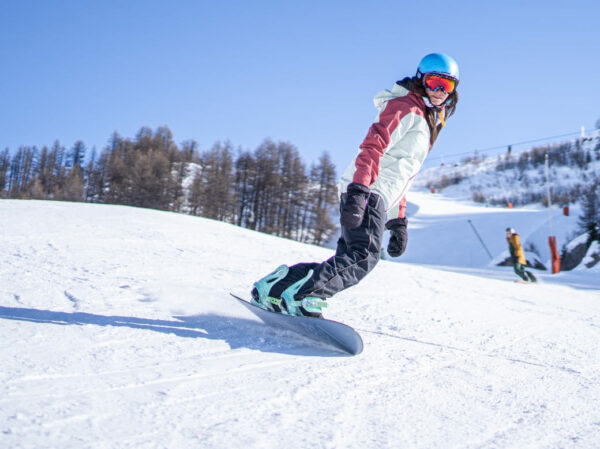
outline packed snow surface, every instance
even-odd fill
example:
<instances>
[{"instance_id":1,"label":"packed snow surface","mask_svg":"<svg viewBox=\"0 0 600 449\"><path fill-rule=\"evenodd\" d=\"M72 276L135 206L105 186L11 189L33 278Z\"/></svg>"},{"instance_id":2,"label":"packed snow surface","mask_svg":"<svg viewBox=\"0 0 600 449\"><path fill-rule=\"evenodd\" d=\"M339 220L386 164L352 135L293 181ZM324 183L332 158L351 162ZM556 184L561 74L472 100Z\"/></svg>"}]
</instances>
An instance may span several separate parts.
<instances>
[{"instance_id":1,"label":"packed snow surface","mask_svg":"<svg viewBox=\"0 0 600 449\"><path fill-rule=\"evenodd\" d=\"M543 263L547 261L548 214L546 210L488 208L423 193L410 194L409 250L396 261L382 261L362 283L331 298L325 316L355 326L365 341L364 353L353 358L312 344L288 332L265 326L228 295L229 290L247 296L253 282L282 263L325 260L333 251L289 241L201 218L127 207L71 203L0 200L0 446L6 448L599 448L600 442L600 279L597 268L557 274L535 271L541 282L534 285L515 284L512 268L494 265L508 254L503 230L515 226L523 242L535 243ZM554 225L558 236L566 226L557 215ZM470 224L474 225L486 247L477 238Z\"/></svg>"}]
</instances>

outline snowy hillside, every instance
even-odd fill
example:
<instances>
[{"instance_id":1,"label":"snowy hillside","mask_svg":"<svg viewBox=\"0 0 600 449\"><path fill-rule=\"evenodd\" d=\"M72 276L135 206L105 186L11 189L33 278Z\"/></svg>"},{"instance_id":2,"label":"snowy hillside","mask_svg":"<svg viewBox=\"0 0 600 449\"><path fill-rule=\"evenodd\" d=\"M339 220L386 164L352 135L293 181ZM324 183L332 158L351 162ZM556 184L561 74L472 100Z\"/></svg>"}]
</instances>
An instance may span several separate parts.
<instances>
[{"instance_id":1,"label":"snowy hillside","mask_svg":"<svg viewBox=\"0 0 600 449\"><path fill-rule=\"evenodd\" d=\"M577 202L583 190L591 185L593 179L600 179L600 130L594 130L587 138L555 144L488 158L485 154L473 156L460 163L448 164L424 170L416 179L415 186L428 189L433 188L449 197L505 206L510 202L515 205L538 203L546 200L545 154L549 153L549 177L553 202L561 205Z\"/></svg>"},{"instance_id":2,"label":"snowy hillside","mask_svg":"<svg viewBox=\"0 0 600 449\"><path fill-rule=\"evenodd\" d=\"M596 448L600 446L600 285L597 268L553 275L540 273L541 284L518 285L510 267L496 267L474 234L467 219L475 225L495 261L507 251L503 233L505 226L517 227L525 240L545 248L547 211L540 208L506 209L481 207L422 192L410 193L409 244L407 253L396 261L382 261L362 283L332 298L325 316L350 324L362 334L366 350L358 357L345 357L310 345L291 334L266 327L226 294L230 291L246 294L254 280L282 263L322 260L331 255L331 250L297 243L197 217L120 206L34 201L0 200L0 447L5 448L489 448Z\"/></svg>"}]
</instances>

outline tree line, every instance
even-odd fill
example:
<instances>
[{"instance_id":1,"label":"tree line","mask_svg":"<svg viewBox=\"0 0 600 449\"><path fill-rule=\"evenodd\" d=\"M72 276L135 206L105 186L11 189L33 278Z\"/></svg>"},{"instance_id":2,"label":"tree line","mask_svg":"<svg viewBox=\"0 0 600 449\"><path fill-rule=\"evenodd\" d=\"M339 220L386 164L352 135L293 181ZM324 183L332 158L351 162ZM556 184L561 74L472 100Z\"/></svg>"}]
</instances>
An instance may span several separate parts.
<instances>
[{"instance_id":1,"label":"tree line","mask_svg":"<svg viewBox=\"0 0 600 449\"><path fill-rule=\"evenodd\" d=\"M217 142L208 150L199 150L197 142L189 140L177 146L168 127L159 127L155 130L143 126L133 139L121 137L117 132L113 133L104 149L98 154L94 148L90 155L83 141L77 141L70 150L57 141L51 146L37 147L21 146L12 156L7 148L0 155L0 198L55 200L127 205L190 214L223 221L258 231L309 243L322 244L336 227L332 218L333 208L338 204L335 168L328 153L324 152L316 162L307 167L302 160L296 147L287 142L276 142L266 139L253 151L239 149L235 150L229 142Z\"/></svg>"}]
</instances>

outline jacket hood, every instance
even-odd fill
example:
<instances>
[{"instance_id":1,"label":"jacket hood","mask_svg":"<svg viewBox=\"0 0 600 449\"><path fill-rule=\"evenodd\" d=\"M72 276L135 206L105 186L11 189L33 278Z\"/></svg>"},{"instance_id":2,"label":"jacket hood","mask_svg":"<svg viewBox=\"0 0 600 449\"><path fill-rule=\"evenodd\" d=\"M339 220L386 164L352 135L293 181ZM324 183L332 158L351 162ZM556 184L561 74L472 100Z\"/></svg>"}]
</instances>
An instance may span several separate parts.
<instances>
[{"instance_id":1,"label":"jacket hood","mask_svg":"<svg viewBox=\"0 0 600 449\"><path fill-rule=\"evenodd\" d=\"M409 91L406 87L398 82L393 86L391 90L387 89L379 92L374 99L374 106L381 112L389 100L401 97L406 97L406 100L412 103L416 107L424 111L426 107L425 103L421 97L413 92Z\"/></svg>"}]
</instances>

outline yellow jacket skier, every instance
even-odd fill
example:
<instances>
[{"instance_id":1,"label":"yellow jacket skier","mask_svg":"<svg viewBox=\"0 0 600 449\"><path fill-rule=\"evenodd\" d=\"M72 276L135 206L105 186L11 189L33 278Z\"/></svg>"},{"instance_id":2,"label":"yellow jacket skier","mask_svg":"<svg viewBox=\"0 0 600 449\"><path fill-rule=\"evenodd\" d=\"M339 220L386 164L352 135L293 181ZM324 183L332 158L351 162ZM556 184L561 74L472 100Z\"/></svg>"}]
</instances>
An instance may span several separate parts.
<instances>
[{"instance_id":1,"label":"yellow jacket skier","mask_svg":"<svg viewBox=\"0 0 600 449\"><path fill-rule=\"evenodd\" d=\"M531 272L524 270L527 263L520 240L519 234L512 228L506 228L506 236L509 247L509 249L512 259L514 271L520 278L527 282L536 282L535 276Z\"/></svg>"}]
</instances>

